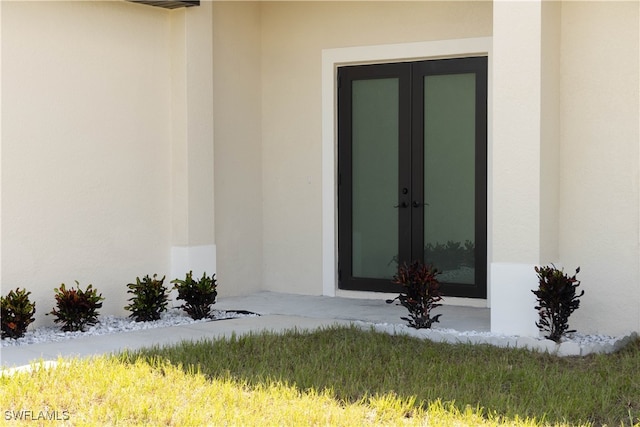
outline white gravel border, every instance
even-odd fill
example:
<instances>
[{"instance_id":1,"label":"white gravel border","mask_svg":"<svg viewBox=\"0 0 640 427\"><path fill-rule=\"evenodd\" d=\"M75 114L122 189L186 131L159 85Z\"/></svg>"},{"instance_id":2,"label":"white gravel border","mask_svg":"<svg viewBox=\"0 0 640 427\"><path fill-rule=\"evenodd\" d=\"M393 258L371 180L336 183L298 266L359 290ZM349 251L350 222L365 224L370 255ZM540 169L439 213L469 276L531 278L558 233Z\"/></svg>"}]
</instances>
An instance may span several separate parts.
<instances>
[{"instance_id":1,"label":"white gravel border","mask_svg":"<svg viewBox=\"0 0 640 427\"><path fill-rule=\"evenodd\" d=\"M94 336L149 329L205 322L250 316L258 316L258 314L245 314L232 311L212 310L212 318L196 320L192 319L182 310L178 308L171 308L161 314L161 319L156 321L137 322L127 317L105 316L100 316L98 324L88 327L86 331L64 332L59 325L38 327L27 331L24 336L18 339L5 338L1 340L1 347L17 346L33 344L64 341L84 336Z\"/></svg>"},{"instance_id":2,"label":"white gravel border","mask_svg":"<svg viewBox=\"0 0 640 427\"><path fill-rule=\"evenodd\" d=\"M373 327L376 331L392 334L400 334L430 340L434 342L481 344L485 344L507 348L524 348L535 351L548 353L559 356L583 356L596 353L612 353L622 348L639 336L636 332L631 332L618 337L603 335L589 335L577 333L567 334L560 343L544 338L506 335L474 331L458 331L451 329L417 329L398 324L381 323L375 324L364 322L354 322L364 329Z\"/></svg>"}]
</instances>

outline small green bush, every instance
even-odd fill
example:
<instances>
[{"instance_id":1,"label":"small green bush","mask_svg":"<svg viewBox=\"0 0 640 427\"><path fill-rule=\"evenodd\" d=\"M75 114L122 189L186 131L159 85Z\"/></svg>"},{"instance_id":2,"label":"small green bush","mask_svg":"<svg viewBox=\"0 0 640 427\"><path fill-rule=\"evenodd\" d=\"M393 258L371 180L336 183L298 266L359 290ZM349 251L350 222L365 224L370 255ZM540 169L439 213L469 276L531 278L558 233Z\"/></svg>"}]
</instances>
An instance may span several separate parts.
<instances>
[{"instance_id":1,"label":"small green bush","mask_svg":"<svg viewBox=\"0 0 640 427\"><path fill-rule=\"evenodd\" d=\"M101 301L104 299L90 283L84 292L80 287L77 280L78 290L72 288L67 290L64 283L58 288L54 288L57 308L54 308L49 314L56 316L55 323L63 323L62 331L83 331L85 326L90 325L95 325L98 321L98 309L102 307Z\"/></svg>"},{"instance_id":2,"label":"small green bush","mask_svg":"<svg viewBox=\"0 0 640 427\"><path fill-rule=\"evenodd\" d=\"M403 286L404 290L398 297L385 302L392 303L396 300L409 311L409 317L401 317L401 319L407 321L409 326L417 329L426 328L431 328L432 324L439 321L441 314L431 317L431 311L436 308L442 305L437 302L442 300L440 289L440 284L436 277L440 273L437 269L431 265L427 265L420 261L415 261L410 264L405 263L399 267L397 274L393 278L393 283Z\"/></svg>"},{"instance_id":3,"label":"small green bush","mask_svg":"<svg viewBox=\"0 0 640 427\"><path fill-rule=\"evenodd\" d=\"M158 280L155 273L152 278L147 275L141 280L136 276L136 283L130 283L126 286L130 289L126 292L135 295L127 301L132 302L123 308L133 313L129 317L137 321L150 321L159 320L162 312L166 311L168 296L167 289L164 285L165 276Z\"/></svg>"},{"instance_id":4,"label":"small green bush","mask_svg":"<svg viewBox=\"0 0 640 427\"><path fill-rule=\"evenodd\" d=\"M180 308L184 309L190 317L197 320L210 317L211 311L211 305L215 304L217 295L217 286L215 274L211 277L207 276L205 271L200 280L194 280L192 276L192 271L186 274L185 280L176 279L172 281L174 288L178 291L178 295L177 299L186 301Z\"/></svg>"},{"instance_id":5,"label":"small green bush","mask_svg":"<svg viewBox=\"0 0 640 427\"><path fill-rule=\"evenodd\" d=\"M578 308L580 304L579 298L584 294L584 290L577 296L576 289L580 283L576 277L580 270L578 266L574 275L570 277L562 271L553 266L535 267L539 282L539 286L537 290L531 290L537 296L537 304L535 307L539 314L539 320L536 324L540 331L548 333L545 337L558 343L564 334L576 331L574 330L569 330L568 319L572 312Z\"/></svg>"},{"instance_id":6,"label":"small green bush","mask_svg":"<svg viewBox=\"0 0 640 427\"><path fill-rule=\"evenodd\" d=\"M16 339L24 336L28 326L35 320L34 316L35 312L35 302L31 302L29 299L30 292L25 289L16 288L16 290L11 290L6 297L0 297L0 312L1 334L2 339L7 338L12 338Z\"/></svg>"}]
</instances>

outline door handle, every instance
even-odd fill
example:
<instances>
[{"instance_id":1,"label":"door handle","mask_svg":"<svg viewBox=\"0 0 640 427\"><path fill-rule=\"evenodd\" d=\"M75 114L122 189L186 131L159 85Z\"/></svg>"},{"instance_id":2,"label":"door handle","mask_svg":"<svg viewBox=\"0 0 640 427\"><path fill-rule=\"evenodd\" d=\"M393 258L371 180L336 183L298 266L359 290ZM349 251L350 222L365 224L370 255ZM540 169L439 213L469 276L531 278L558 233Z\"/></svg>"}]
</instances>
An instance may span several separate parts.
<instances>
[{"instance_id":1,"label":"door handle","mask_svg":"<svg viewBox=\"0 0 640 427\"><path fill-rule=\"evenodd\" d=\"M415 209L416 208L423 206L427 206L429 204L427 203L422 203L422 204L417 201L413 201L412 205Z\"/></svg>"},{"instance_id":2,"label":"door handle","mask_svg":"<svg viewBox=\"0 0 640 427\"><path fill-rule=\"evenodd\" d=\"M404 201L398 205L395 205L394 208L406 208L410 205L406 204L408 203Z\"/></svg>"}]
</instances>

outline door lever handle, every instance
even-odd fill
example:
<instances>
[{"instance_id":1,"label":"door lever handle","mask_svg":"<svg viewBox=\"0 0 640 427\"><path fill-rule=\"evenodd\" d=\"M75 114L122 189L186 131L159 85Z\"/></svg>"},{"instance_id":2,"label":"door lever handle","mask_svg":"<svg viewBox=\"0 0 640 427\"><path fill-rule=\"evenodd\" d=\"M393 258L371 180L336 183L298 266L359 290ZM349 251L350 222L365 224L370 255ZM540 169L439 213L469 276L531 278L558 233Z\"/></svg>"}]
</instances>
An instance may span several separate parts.
<instances>
[{"instance_id":1,"label":"door lever handle","mask_svg":"<svg viewBox=\"0 0 640 427\"><path fill-rule=\"evenodd\" d=\"M423 206L428 206L428 203L422 203L422 204L417 201L413 201L412 205L415 209L416 208Z\"/></svg>"},{"instance_id":2,"label":"door lever handle","mask_svg":"<svg viewBox=\"0 0 640 427\"><path fill-rule=\"evenodd\" d=\"M407 208L409 206L406 201L405 203L404 201L398 205L395 205L394 208Z\"/></svg>"}]
</instances>

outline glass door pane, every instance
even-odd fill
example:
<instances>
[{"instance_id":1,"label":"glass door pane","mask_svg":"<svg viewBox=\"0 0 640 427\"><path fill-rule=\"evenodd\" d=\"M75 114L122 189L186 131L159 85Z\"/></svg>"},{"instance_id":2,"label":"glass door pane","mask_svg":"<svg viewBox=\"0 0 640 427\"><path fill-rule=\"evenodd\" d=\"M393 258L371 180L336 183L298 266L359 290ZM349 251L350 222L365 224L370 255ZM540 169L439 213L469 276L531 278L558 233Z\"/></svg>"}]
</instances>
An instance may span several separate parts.
<instances>
[{"instance_id":1,"label":"glass door pane","mask_svg":"<svg viewBox=\"0 0 640 427\"><path fill-rule=\"evenodd\" d=\"M424 259L443 272L439 277L440 281L446 283L475 284L475 238L476 234L475 205L476 89L476 75L472 73L458 74L429 75L424 78Z\"/></svg>"},{"instance_id":2,"label":"glass door pane","mask_svg":"<svg viewBox=\"0 0 640 427\"><path fill-rule=\"evenodd\" d=\"M354 80L352 86L352 272L353 277L372 278L391 278L395 273L397 265L394 261L398 254L398 209L394 207L398 202L399 111L399 78L383 78L378 79Z\"/></svg>"}]
</instances>

